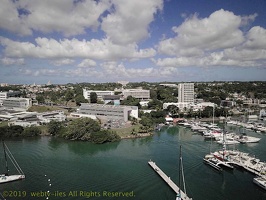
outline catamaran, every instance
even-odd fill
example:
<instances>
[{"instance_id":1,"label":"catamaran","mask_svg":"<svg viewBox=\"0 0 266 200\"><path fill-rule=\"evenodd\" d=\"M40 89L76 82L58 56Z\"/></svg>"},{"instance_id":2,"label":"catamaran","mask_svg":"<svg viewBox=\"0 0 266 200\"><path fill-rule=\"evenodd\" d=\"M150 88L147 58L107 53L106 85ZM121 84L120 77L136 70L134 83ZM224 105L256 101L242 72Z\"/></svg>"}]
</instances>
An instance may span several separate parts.
<instances>
[{"instance_id":1,"label":"catamaran","mask_svg":"<svg viewBox=\"0 0 266 200\"><path fill-rule=\"evenodd\" d=\"M25 175L22 170L13 156L11 152L3 140L3 147L5 162L5 173L1 174L0 175L0 184L1 184L14 181L25 179ZM9 175L8 161L7 158L9 158L9 159L12 163L16 169L18 173L18 174Z\"/></svg>"},{"instance_id":2,"label":"catamaran","mask_svg":"<svg viewBox=\"0 0 266 200\"><path fill-rule=\"evenodd\" d=\"M233 169L232 163L227 160L226 157L226 144L227 144L225 140L225 131L223 131L222 135L222 139L221 141L223 145L222 153L221 155L219 151L217 152L211 153L206 155L203 159L205 163L216 169L220 171L222 171L222 170L221 166L226 167L230 169Z\"/></svg>"},{"instance_id":3,"label":"catamaran","mask_svg":"<svg viewBox=\"0 0 266 200\"><path fill-rule=\"evenodd\" d=\"M222 169L219 165L218 162L219 164L219 160L216 158L212 156L214 155L209 154L207 155L203 158L203 160L204 162L209 165L215 169L219 171L222 171Z\"/></svg>"}]
</instances>

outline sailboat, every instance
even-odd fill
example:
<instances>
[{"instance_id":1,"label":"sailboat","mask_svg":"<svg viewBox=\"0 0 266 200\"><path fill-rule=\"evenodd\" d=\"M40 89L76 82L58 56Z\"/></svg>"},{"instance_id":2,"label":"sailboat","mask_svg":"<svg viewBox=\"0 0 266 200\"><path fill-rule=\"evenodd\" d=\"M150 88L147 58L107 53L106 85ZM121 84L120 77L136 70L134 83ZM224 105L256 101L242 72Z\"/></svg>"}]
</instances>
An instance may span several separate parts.
<instances>
[{"instance_id":1,"label":"sailboat","mask_svg":"<svg viewBox=\"0 0 266 200\"><path fill-rule=\"evenodd\" d=\"M0 174L0 184L6 183L19 180L25 179L25 175L22 170L13 156L11 152L3 140L3 147L5 162L5 166L6 172L4 174ZM9 171L7 158L9 158L9 159L12 163L16 169L18 173L19 174L9 175Z\"/></svg>"},{"instance_id":2,"label":"sailboat","mask_svg":"<svg viewBox=\"0 0 266 200\"><path fill-rule=\"evenodd\" d=\"M223 148L221 153L220 151L216 152L213 153L214 157L218 159L218 164L228 168L231 169L233 169L234 168L231 163L230 163L226 157L226 149L225 134L225 130L223 133Z\"/></svg>"},{"instance_id":3,"label":"sailboat","mask_svg":"<svg viewBox=\"0 0 266 200\"><path fill-rule=\"evenodd\" d=\"M184 192L180 189L181 185L179 185L179 187L160 169L152 160L148 161L148 164L156 171L158 175L160 175L163 180L176 192L177 196L176 195L176 200L193 200L187 196L185 186L184 175L183 170L183 166L181 152L181 145L180 147L180 156L179 171L180 175L179 176L179 184L181 184L181 176L182 176L184 191Z\"/></svg>"},{"instance_id":4,"label":"sailboat","mask_svg":"<svg viewBox=\"0 0 266 200\"><path fill-rule=\"evenodd\" d=\"M220 151L208 154L203 158L204 162L214 168L219 171L223 171L222 170L221 166L226 167L230 169L232 169L234 168L231 164L226 158L225 156L226 152L225 134L225 130L223 130L222 137L223 135L223 140L222 138L223 144L223 149L221 154ZM212 146L212 143L211 144ZM211 150L210 151L211 153Z\"/></svg>"},{"instance_id":5,"label":"sailboat","mask_svg":"<svg viewBox=\"0 0 266 200\"><path fill-rule=\"evenodd\" d=\"M204 163L208 164L210 166L219 171L222 171L222 169L219 165L218 163L219 161L218 159L214 157L215 156L211 153L212 141L212 137L211 137L210 152L210 154L205 155L205 157L203 159Z\"/></svg>"},{"instance_id":6,"label":"sailboat","mask_svg":"<svg viewBox=\"0 0 266 200\"><path fill-rule=\"evenodd\" d=\"M179 167L179 192L177 193L176 200L190 199L190 200L192 199L187 196L187 195L185 183L184 173L183 166L182 151L182 147L180 144L180 156L179 160L180 158ZM183 184L183 193L181 190L181 181ZM184 196L181 195L184 194ZM182 176L182 180L181 178Z\"/></svg>"}]
</instances>

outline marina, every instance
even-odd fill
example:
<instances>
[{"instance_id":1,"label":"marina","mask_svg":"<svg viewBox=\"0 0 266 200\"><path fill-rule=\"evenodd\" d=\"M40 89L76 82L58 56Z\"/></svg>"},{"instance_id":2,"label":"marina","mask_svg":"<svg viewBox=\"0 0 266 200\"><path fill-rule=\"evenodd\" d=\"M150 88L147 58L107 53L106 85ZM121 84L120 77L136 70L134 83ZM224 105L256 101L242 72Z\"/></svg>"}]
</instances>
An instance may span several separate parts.
<instances>
[{"instance_id":1,"label":"marina","mask_svg":"<svg viewBox=\"0 0 266 200\"><path fill-rule=\"evenodd\" d=\"M233 170L220 166L223 170L221 173L211 167L203 162L204 156L210 152L217 152L217 156L222 154L222 149L220 144L210 140L205 140L201 134L195 133L189 129L180 125L174 126L165 126L161 127L160 131L156 131L153 136L128 140L100 145L96 145L85 142L69 141L51 137L44 137L19 140L11 140L5 141L23 170L27 178L23 180L1 185L1 192L8 190L17 190L26 191L28 195L33 191L60 191L64 192L71 191L92 191L96 192L109 191L116 191L120 192L133 191L135 196L133 199L160 200L171 200L176 199L176 192L155 173L147 163L149 160L156 161L156 165L179 186L178 179L179 179L178 160L179 144L183 147L182 154L185 166L184 171L186 183L186 194L191 198L199 200L213 200L214 198L218 200L231 199L241 200L258 199L266 199L266 194L265 190L254 183L252 180L258 176L235 164ZM253 158L260 159L260 162L266 160L266 135L262 133L260 134L251 130L246 130L247 135L261 138L260 143L239 144L227 146L226 152L232 155L242 151L242 162L247 155ZM236 132L236 126L227 127L229 132ZM240 162L240 158L231 156L235 159L236 164ZM66 200L75 200L75 197L65 197ZM95 200L99 199L99 197L90 197L90 199ZM51 187L48 183L47 179L51 179ZM27 196L27 199L34 200L35 198ZM48 199L56 199L56 197L51 197ZM250 160L250 163L257 160ZM129 199L120 197L123 200Z\"/></svg>"},{"instance_id":2,"label":"marina","mask_svg":"<svg viewBox=\"0 0 266 200\"><path fill-rule=\"evenodd\" d=\"M217 143L223 145L223 149L220 151L211 152L204 156L203 160L206 164L219 171L223 171L222 167L226 167L228 169L234 169L234 166L236 166L246 170L251 173L258 177L253 178L253 182L258 185L264 189L266 188L266 163L262 161L254 156L251 156L247 153L239 151L233 150L227 150L227 145L231 145L251 143L257 143L262 139L257 137L251 136L244 134L239 135L235 133L229 133L226 131L221 129L213 123L209 124L204 123L202 126L200 122L189 122L191 123L186 122L184 127L190 127L193 132L197 131L202 134L205 138L213 140ZM258 131L258 127L257 123L246 123L234 121L230 121L227 124L244 127L246 129L254 130L256 132ZM262 130L266 126L259 124L260 130ZM209 128L202 132L200 127ZM193 127L197 127L197 129L193 129Z\"/></svg>"}]
</instances>

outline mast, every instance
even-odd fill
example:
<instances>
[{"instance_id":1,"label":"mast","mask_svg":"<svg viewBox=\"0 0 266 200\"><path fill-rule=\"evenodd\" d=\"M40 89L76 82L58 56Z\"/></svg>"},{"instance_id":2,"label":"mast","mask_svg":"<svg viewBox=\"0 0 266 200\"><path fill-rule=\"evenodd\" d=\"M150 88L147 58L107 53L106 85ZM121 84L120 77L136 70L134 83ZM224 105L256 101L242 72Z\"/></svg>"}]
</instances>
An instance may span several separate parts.
<instances>
[{"instance_id":1,"label":"mast","mask_svg":"<svg viewBox=\"0 0 266 200\"><path fill-rule=\"evenodd\" d=\"M225 132L223 130L223 161L224 159L226 149L225 138L224 139Z\"/></svg>"},{"instance_id":2,"label":"mast","mask_svg":"<svg viewBox=\"0 0 266 200\"><path fill-rule=\"evenodd\" d=\"M179 194L181 199L181 188L180 190L181 186L181 172L182 174L181 169L181 146L180 144L180 149L179 162Z\"/></svg>"},{"instance_id":3,"label":"mast","mask_svg":"<svg viewBox=\"0 0 266 200\"><path fill-rule=\"evenodd\" d=\"M179 195L180 199L182 199L181 196L181 182L183 182L183 186L184 192L186 195L186 190L185 181L183 168L182 155L182 147L180 144L180 155L179 170ZM181 178L182 176L182 180Z\"/></svg>"},{"instance_id":4,"label":"mast","mask_svg":"<svg viewBox=\"0 0 266 200\"><path fill-rule=\"evenodd\" d=\"M7 158L5 146L4 140L3 142L2 140L4 153L5 159L5 163L6 171L6 175L8 175L8 170L9 172L8 167Z\"/></svg>"},{"instance_id":5,"label":"mast","mask_svg":"<svg viewBox=\"0 0 266 200\"><path fill-rule=\"evenodd\" d=\"M225 123L224 121L223 128L223 161L225 157L226 147L225 134L226 133L225 128Z\"/></svg>"},{"instance_id":6,"label":"mast","mask_svg":"<svg viewBox=\"0 0 266 200\"><path fill-rule=\"evenodd\" d=\"M214 109L215 107L213 103L213 105L213 125L214 123Z\"/></svg>"}]
</instances>

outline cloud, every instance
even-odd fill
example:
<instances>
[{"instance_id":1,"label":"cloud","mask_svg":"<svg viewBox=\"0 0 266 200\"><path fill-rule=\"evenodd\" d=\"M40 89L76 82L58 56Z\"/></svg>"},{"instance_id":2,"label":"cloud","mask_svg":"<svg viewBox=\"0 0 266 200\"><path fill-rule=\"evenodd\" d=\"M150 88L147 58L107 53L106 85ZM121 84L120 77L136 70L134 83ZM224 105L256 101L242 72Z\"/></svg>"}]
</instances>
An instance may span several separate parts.
<instances>
[{"instance_id":1,"label":"cloud","mask_svg":"<svg viewBox=\"0 0 266 200\"><path fill-rule=\"evenodd\" d=\"M80 68L71 69L65 70L67 71L62 72L62 76L70 78L78 78L78 77L82 78L86 77L84 78L91 78L96 79L94 78L98 79L106 77L105 76L102 72L102 71L92 68L84 68L78 67Z\"/></svg>"},{"instance_id":2,"label":"cloud","mask_svg":"<svg viewBox=\"0 0 266 200\"><path fill-rule=\"evenodd\" d=\"M245 43L244 42L244 47L250 49L266 49L266 29L263 28L258 26L254 26L256 27L252 27L247 34L247 39Z\"/></svg>"},{"instance_id":3,"label":"cloud","mask_svg":"<svg viewBox=\"0 0 266 200\"><path fill-rule=\"evenodd\" d=\"M69 65L74 63L75 61L72 59L60 59L52 61L52 65L53 64L56 66Z\"/></svg>"},{"instance_id":4,"label":"cloud","mask_svg":"<svg viewBox=\"0 0 266 200\"><path fill-rule=\"evenodd\" d=\"M31 69L22 68L20 72L25 75L39 77L43 76L78 77L103 80L147 79L156 80L162 77L178 77L185 70L180 67L218 67L222 66L231 67L260 67L266 65L266 29L259 26L250 27L251 23L257 18L257 13L245 16L239 16L231 12L221 9L204 18L200 18L200 14L182 14L183 23L172 27L173 37L168 37L168 33L164 31L160 40L155 47L150 44L151 40L143 41L148 38L153 36L149 29L156 16L163 8L164 0L136 0L132 1L118 0L49 0L45 1L39 0L30 0L16 1L2 0L0 10L0 29L14 33L7 36L0 36L0 43L1 53L0 62L5 65L30 63L26 66ZM40 60L40 66L55 69L38 69L33 60ZM55 66L69 65L65 68L50 66L51 62ZM28 36L14 39L15 34L22 36Z\"/></svg>"},{"instance_id":5,"label":"cloud","mask_svg":"<svg viewBox=\"0 0 266 200\"><path fill-rule=\"evenodd\" d=\"M3 65L24 65L25 63L24 58L22 58L16 59L12 58L5 57L1 59L0 60Z\"/></svg>"},{"instance_id":6,"label":"cloud","mask_svg":"<svg viewBox=\"0 0 266 200\"><path fill-rule=\"evenodd\" d=\"M60 76L62 75L62 71L61 70L49 69L38 69L36 70L32 69L21 69L19 70L21 74L28 76L40 77L41 76Z\"/></svg>"},{"instance_id":7,"label":"cloud","mask_svg":"<svg viewBox=\"0 0 266 200\"><path fill-rule=\"evenodd\" d=\"M250 29L247 33L245 42L241 45L232 48L226 49L224 51L224 55L226 58L236 60L240 62L248 62L253 63L249 66L261 66L266 65L266 29L263 28L258 26L255 26Z\"/></svg>"},{"instance_id":8,"label":"cloud","mask_svg":"<svg viewBox=\"0 0 266 200\"><path fill-rule=\"evenodd\" d=\"M99 19L102 14L110 7L109 1L105 0L100 1L86 0L81 1L65 0L64 1L58 0L35 0L33 1L29 0L17 1L3 0L1 3L0 14L1 20L0 24L0 28L2 28L20 35L31 35L35 31L39 31L45 33L59 32L64 34L66 36L70 36L85 33L85 28L90 28L96 30L99 25ZM20 13L19 10L25 11Z\"/></svg>"},{"instance_id":9,"label":"cloud","mask_svg":"<svg viewBox=\"0 0 266 200\"><path fill-rule=\"evenodd\" d=\"M253 22L258 15L257 13L252 14L254 15L245 16L241 17L241 24L242 26L246 26Z\"/></svg>"},{"instance_id":10,"label":"cloud","mask_svg":"<svg viewBox=\"0 0 266 200\"><path fill-rule=\"evenodd\" d=\"M37 69L39 68L31 69L20 69L20 74L27 76L40 77L44 76L51 77L57 77L57 76L70 78L74 79L81 78L86 78L91 80L98 79L100 80L103 79L107 81L129 80L133 79L144 80L148 79L152 80L158 76L163 77L175 77L179 74L175 67L147 67L139 66L130 67L126 64L121 62L121 63L116 62L112 61L107 61L109 62L104 62L100 64L97 68L94 67L90 68L86 67L82 67L67 69L60 68L48 69Z\"/></svg>"},{"instance_id":11,"label":"cloud","mask_svg":"<svg viewBox=\"0 0 266 200\"><path fill-rule=\"evenodd\" d=\"M50 33L57 32L62 34L67 37L78 35L87 33L87 29L96 31L100 25L106 36L113 42L119 44L124 44L135 43L145 38L149 37L149 24L154 20L154 16L163 6L163 0L136 0L132 1L116 0L82 0L78 1L68 0L60 1L62 0L26 0L20 1L2 0L1 4L0 13L1 20L0 23L0 28L10 31L16 34L24 36L33 34L33 31L37 31L43 33Z\"/></svg>"},{"instance_id":12,"label":"cloud","mask_svg":"<svg viewBox=\"0 0 266 200\"><path fill-rule=\"evenodd\" d=\"M135 0L131 1L119 0L112 0L114 7L111 11L102 21L102 30L106 32L107 36L113 43L120 44L125 44L134 43L149 37L149 25L154 19L154 15L158 12L156 11L162 10L163 4L163 0Z\"/></svg>"},{"instance_id":13,"label":"cloud","mask_svg":"<svg viewBox=\"0 0 266 200\"><path fill-rule=\"evenodd\" d=\"M246 16L237 16L233 13L222 9L211 14L209 17L201 19L196 14L191 17L186 19L180 26L171 28L176 34L176 36L172 38L166 38L160 41L158 45L158 50L160 53L171 57L166 57L152 60L158 67L179 67L198 66L202 67L209 66L223 66L246 67L262 66L265 65L266 53L266 30L263 28L258 26L252 27L249 31L245 32L241 31L240 27L248 25L250 22L254 21L257 16L257 14Z\"/></svg>"},{"instance_id":14,"label":"cloud","mask_svg":"<svg viewBox=\"0 0 266 200\"><path fill-rule=\"evenodd\" d=\"M239 28L241 23L241 17L235 15L231 12L222 9L213 13L207 18L200 19L197 15L193 15L192 17L187 19L178 27L173 27L172 30L177 34L176 37L163 40L159 43L158 49L160 51L158 52L169 55L186 56L193 56L202 55L206 51L212 51L217 50L223 48L229 48L241 44L244 40L243 34Z\"/></svg>"},{"instance_id":15,"label":"cloud","mask_svg":"<svg viewBox=\"0 0 266 200\"><path fill-rule=\"evenodd\" d=\"M94 39L90 41L73 39L64 39L58 41L54 39L41 38L39 37L35 39L35 44L28 42L19 42L8 39L0 36L0 43L5 47L4 54L13 57L23 57L46 58L83 58L105 60L129 59L133 59L148 58L153 56L157 53L153 48L143 49L138 49L138 46L135 44L121 45L114 44L107 39L100 40Z\"/></svg>"},{"instance_id":16,"label":"cloud","mask_svg":"<svg viewBox=\"0 0 266 200\"><path fill-rule=\"evenodd\" d=\"M94 67L98 64L93 60L89 59L84 59L79 65L78 63L78 67Z\"/></svg>"},{"instance_id":17,"label":"cloud","mask_svg":"<svg viewBox=\"0 0 266 200\"><path fill-rule=\"evenodd\" d=\"M138 77L138 78L142 77L149 78L161 76L166 77L171 76L175 76L173 75L177 74L177 69L172 67L159 68L153 67L136 67L138 66L132 67L126 67L123 63L111 62L106 62L101 65L103 69L103 73L107 75L105 76L112 77L123 79L129 79L133 77Z\"/></svg>"},{"instance_id":18,"label":"cloud","mask_svg":"<svg viewBox=\"0 0 266 200\"><path fill-rule=\"evenodd\" d=\"M53 59L51 63L57 66L73 64L75 58L80 58L85 59L77 67L94 66L96 61L115 61L119 60L123 61L128 60L133 61L141 59L150 58L156 55L156 50L152 47L140 49L137 43L142 40L150 36L149 29L149 25L154 19L155 14L163 9L163 0L148 0L144 1L140 0L131 1L117 0L101 0L97 1L91 0L82 0L78 1L68 0L63 1L57 0L34 0L14 1L4 0L1 13L2 19L0 23L0 28L7 30L20 35L36 35L40 32L45 34L57 32L67 37L85 33L89 37L84 39L68 38L57 39L57 37L52 38L41 37L37 37L27 41L23 39L17 41L0 36L0 45L3 46L3 55L7 57L20 58L30 58ZM100 26L106 35L98 39L90 39L89 30L95 30Z\"/></svg>"},{"instance_id":19,"label":"cloud","mask_svg":"<svg viewBox=\"0 0 266 200\"><path fill-rule=\"evenodd\" d=\"M190 58L184 57L177 57L179 58L173 57L175 58L166 58L162 59L154 60L154 62L157 66L164 67L175 67L186 66L190 66L196 64L196 61Z\"/></svg>"},{"instance_id":20,"label":"cloud","mask_svg":"<svg viewBox=\"0 0 266 200\"><path fill-rule=\"evenodd\" d=\"M7 0L3 0L1 1L0 12L0 28L6 30L16 33L20 35L30 35L32 32L30 28L27 25L26 19L23 17L19 17L18 8L19 6L15 3L13 1Z\"/></svg>"},{"instance_id":21,"label":"cloud","mask_svg":"<svg viewBox=\"0 0 266 200\"><path fill-rule=\"evenodd\" d=\"M230 49L228 49L224 51L217 52L213 52L209 54L197 57L177 57L158 59L153 59L153 61L157 66L162 67L176 67L174 68L181 67L187 67L191 66L202 67L218 66L239 67L259 67L266 64L265 61L260 61L260 59L265 59L266 57L266 52L264 51L257 51L237 50L234 48Z\"/></svg>"}]
</instances>

